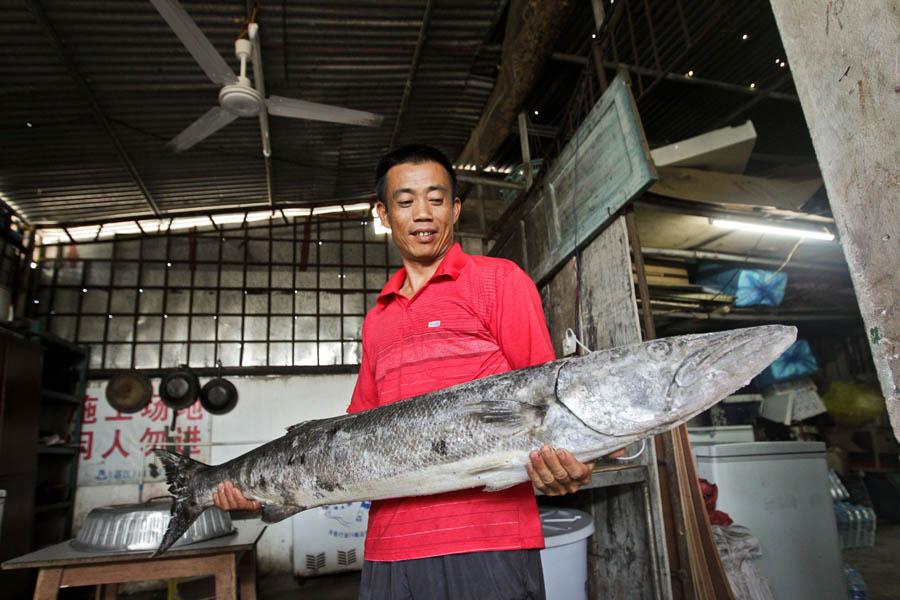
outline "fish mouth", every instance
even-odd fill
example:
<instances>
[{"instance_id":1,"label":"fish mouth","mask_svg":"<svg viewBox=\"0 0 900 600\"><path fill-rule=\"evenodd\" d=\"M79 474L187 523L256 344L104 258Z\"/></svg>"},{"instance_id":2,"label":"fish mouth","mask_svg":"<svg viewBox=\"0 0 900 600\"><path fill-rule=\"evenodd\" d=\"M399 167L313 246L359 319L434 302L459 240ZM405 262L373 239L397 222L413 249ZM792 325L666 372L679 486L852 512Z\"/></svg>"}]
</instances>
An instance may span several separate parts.
<instances>
[{"instance_id":1,"label":"fish mouth","mask_svg":"<svg viewBox=\"0 0 900 600\"><path fill-rule=\"evenodd\" d=\"M796 337L796 328L772 325L715 333L666 338L596 353L563 362L557 373L556 399L588 427L604 435L618 437L655 434L685 421L741 388L789 347Z\"/></svg>"},{"instance_id":2,"label":"fish mouth","mask_svg":"<svg viewBox=\"0 0 900 600\"><path fill-rule=\"evenodd\" d=\"M699 348L684 358L673 375L668 394L673 409L677 411L690 398L706 398L711 405L749 383L752 378L764 369L783 353L796 340L796 328L791 326L770 325L729 331L712 336L704 336Z\"/></svg>"}]
</instances>

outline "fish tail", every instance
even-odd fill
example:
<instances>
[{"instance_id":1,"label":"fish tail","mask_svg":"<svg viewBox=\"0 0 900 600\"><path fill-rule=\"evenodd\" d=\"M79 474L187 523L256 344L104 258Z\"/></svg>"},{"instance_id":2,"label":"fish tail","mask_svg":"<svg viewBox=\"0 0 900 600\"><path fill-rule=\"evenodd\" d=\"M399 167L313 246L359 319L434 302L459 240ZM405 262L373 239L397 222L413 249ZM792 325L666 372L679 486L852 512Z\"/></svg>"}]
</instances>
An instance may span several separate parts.
<instances>
[{"instance_id":1,"label":"fish tail","mask_svg":"<svg viewBox=\"0 0 900 600\"><path fill-rule=\"evenodd\" d=\"M173 503L170 520L167 529L158 549L153 553L154 557L163 553L177 541L208 506L199 504L196 500L196 491L195 487L197 475L210 468L209 465L166 450L157 448L153 450L162 463L165 473L169 491L173 497Z\"/></svg>"}]
</instances>

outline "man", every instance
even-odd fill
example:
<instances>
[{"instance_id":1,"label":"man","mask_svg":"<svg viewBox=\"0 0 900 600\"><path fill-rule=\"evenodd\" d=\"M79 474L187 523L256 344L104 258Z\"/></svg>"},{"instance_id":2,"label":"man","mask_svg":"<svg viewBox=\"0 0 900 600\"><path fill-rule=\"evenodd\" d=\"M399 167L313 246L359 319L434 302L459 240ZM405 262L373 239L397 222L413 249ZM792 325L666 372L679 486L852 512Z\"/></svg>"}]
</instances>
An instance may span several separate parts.
<instances>
[{"instance_id":1,"label":"man","mask_svg":"<svg viewBox=\"0 0 900 600\"><path fill-rule=\"evenodd\" d=\"M511 261L464 254L452 233L462 206L456 194L456 179L451 163L439 150L421 144L396 149L381 159L376 172L377 210L402 258L403 267L390 278L364 321L362 336L363 360L348 412L362 411L486 376L547 362L555 358L535 284ZM579 462L567 450L545 448L531 454L531 463L525 466L532 481L491 493L473 489L430 496L374 501L370 511L360 598L367 599L545 598L539 553L543 540L533 487L549 495L571 494L589 481L593 464ZM258 503L248 501L228 482L215 495L216 505L223 509L258 509Z\"/></svg>"}]
</instances>

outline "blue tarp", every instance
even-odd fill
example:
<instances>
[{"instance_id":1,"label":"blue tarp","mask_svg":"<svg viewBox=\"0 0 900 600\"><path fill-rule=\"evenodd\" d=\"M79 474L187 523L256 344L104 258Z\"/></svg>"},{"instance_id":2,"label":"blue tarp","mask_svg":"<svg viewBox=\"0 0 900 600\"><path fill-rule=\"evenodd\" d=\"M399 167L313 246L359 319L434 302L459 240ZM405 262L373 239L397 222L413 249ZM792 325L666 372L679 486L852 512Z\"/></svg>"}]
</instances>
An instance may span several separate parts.
<instances>
[{"instance_id":1,"label":"blue tarp","mask_svg":"<svg viewBox=\"0 0 900 600\"><path fill-rule=\"evenodd\" d=\"M776 274L772 271L759 269L729 268L719 263L700 263L696 269L695 283L702 286L711 292L734 296L733 306L738 307L761 306L779 306L783 300L787 283L787 273L781 272Z\"/></svg>"},{"instance_id":2,"label":"blue tarp","mask_svg":"<svg viewBox=\"0 0 900 600\"><path fill-rule=\"evenodd\" d=\"M810 375L818 371L818 365L808 342L802 338L795 342L780 356L756 378L757 386L763 388L778 382L786 381Z\"/></svg>"}]
</instances>

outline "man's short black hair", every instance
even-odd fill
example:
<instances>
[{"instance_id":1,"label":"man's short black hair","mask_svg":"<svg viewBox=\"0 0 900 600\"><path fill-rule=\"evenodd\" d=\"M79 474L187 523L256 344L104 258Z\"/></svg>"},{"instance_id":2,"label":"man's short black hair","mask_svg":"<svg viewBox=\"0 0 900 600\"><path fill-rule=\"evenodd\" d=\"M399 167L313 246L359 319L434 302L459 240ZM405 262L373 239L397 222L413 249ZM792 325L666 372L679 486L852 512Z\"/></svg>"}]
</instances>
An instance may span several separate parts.
<instances>
[{"instance_id":1,"label":"man's short black hair","mask_svg":"<svg viewBox=\"0 0 900 600\"><path fill-rule=\"evenodd\" d=\"M419 164L427 162L435 162L441 165L447 171L451 184L452 199L457 198L457 180L452 164L445 154L436 148L425 144L411 144L392 150L381 158L376 169L376 199L387 205L386 192L386 174L392 167L402 164Z\"/></svg>"}]
</instances>

